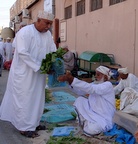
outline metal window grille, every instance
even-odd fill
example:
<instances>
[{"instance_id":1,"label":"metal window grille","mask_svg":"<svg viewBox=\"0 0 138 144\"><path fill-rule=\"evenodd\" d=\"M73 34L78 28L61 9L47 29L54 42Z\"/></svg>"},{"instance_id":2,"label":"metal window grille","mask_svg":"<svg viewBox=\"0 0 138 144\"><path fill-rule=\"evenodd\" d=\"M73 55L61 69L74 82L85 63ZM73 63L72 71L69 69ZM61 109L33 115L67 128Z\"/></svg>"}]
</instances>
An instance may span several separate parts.
<instances>
[{"instance_id":1,"label":"metal window grille","mask_svg":"<svg viewBox=\"0 0 138 144\"><path fill-rule=\"evenodd\" d=\"M102 6L103 0L91 0L91 9L90 10L92 11L102 8Z\"/></svg>"},{"instance_id":2,"label":"metal window grille","mask_svg":"<svg viewBox=\"0 0 138 144\"><path fill-rule=\"evenodd\" d=\"M85 0L80 0L82 1L77 2L77 15L76 13L77 17L79 15L81 15L85 13Z\"/></svg>"},{"instance_id":3,"label":"metal window grille","mask_svg":"<svg viewBox=\"0 0 138 144\"><path fill-rule=\"evenodd\" d=\"M110 5L112 5L122 2L127 0L110 0Z\"/></svg>"},{"instance_id":4,"label":"metal window grille","mask_svg":"<svg viewBox=\"0 0 138 144\"><path fill-rule=\"evenodd\" d=\"M72 6L69 6L65 8L65 19L68 19L72 17Z\"/></svg>"}]
</instances>

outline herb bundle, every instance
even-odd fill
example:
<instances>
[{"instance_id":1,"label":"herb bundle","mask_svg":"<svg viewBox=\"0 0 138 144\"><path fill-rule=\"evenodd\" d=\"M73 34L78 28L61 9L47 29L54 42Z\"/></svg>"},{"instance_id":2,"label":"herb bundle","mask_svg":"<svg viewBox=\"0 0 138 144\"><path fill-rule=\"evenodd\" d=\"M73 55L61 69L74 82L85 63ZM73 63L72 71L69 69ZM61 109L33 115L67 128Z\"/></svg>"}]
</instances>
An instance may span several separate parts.
<instances>
[{"instance_id":1,"label":"herb bundle","mask_svg":"<svg viewBox=\"0 0 138 144\"><path fill-rule=\"evenodd\" d=\"M65 50L60 47L59 47L56 52L53 52L46 54L45 58L43 59L41 65L40 69L42 74L45 74L49 73L52 68L52 64L56 61L57 58L59 58L63 59L63 55L67 52Z\"/></svg>"}]
</instances>

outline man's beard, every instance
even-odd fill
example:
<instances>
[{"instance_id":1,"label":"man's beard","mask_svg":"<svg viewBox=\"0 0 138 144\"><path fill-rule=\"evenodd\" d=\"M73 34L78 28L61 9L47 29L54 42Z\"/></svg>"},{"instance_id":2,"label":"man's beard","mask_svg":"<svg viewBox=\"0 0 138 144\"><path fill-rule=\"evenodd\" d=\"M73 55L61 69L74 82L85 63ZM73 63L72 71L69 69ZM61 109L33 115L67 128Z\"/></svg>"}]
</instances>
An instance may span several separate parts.
<instances>
[{"instance_id":1,"label":"man's beard","mask_svg":"<svg viewBox=\"0 0 138 144\"><path fill-rule=\"evenodd\" d=\"M104 82L104 76L99 80L96 80L92 83L96 84L99 84Z\"/></svg>"}]
</instances>

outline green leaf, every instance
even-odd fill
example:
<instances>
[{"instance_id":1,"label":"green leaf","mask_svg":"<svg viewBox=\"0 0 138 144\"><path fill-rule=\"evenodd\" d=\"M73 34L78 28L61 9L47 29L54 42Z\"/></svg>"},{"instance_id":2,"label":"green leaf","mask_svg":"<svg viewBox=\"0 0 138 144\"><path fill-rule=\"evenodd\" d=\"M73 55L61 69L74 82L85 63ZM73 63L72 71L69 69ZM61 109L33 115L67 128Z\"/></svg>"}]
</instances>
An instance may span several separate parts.
<instances>
[{"instance_id":1,"label":"green leaf","mask_svg":"<svg viewBox=\"0 0 138 144\"><path fill-rule=\"evenodd\" d=\"M60 47L59 47L56 52L53 52L46 54L45 59L42 60L40 69L42 72L40 73L45 73L45 74L49 72L52 67L52 63L56 61L57 58L59 58L63 59L63 55L67 52L66 51ZM59 65L61 65L61 63L63 62L59 61Z\"/></svg>"}]
</instances>

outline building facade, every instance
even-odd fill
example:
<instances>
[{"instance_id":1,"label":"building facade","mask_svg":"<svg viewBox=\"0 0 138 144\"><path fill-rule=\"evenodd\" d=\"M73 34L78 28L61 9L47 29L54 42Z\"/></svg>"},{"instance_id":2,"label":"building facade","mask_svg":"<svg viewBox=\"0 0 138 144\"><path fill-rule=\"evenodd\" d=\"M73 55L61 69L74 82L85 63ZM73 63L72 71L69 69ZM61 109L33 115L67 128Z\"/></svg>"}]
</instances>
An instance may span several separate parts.
<instances>
[{"instance_id":1,"label":"building facade","mask_svg":"<svg viewBox=\"0 0 138 144\"><path fill-rule=\"evenodd\" d=\"M14 23L15 32L18 28L18 22L16 22L17 18L15 16L19 17L21 21L25 21L29 24L34 22L36 18L37 11L41 9L43 10L48 7L51 6L53 14L54 12L56 19L53 28L53 32L55 43L58 37L60 37L61 45L65 43L69 46L69 49L78 53L78 55L85 51L91 51L99 53L100 52L108 54L114 54L115 62L122 65L124 67L128 67L129 71L137 75L138 77L138 66L137 68L138 55L138 0L17 0L16 2L10 10L11 16L10 18ZM27 13L32 17L23 17L23 9L28 9ZM19 1L21 5L20 5L18 10L17 6L19 5Z\"/></svg>"},{"instance_id":2,"label":"building facade","mask_svg":"<svg viewBox=\"0 0 138 144\"><path fill-rule=\"evenodd\" d=\"M10 9L10 26L13 30L14 28L15 33L19 30L20 24L20 22L26 22L27 24L31 24L35 22L37 19L37 15L39 10L45 10L51 12L55 15L55 0L17 0ZM55 19L53 23L53 28L52 26L51 32L53 33L53 37L55 42L58 48L57 38L58 40L59 34L59 29L58 25L59 25L58 19Z\"/></svg>"},{"instance_id":3,"label":"building facade","mask_svg":"<svg viewBox=\"0 0 138 144\"><path fill-rule=\"evenodd\" d=\"M19 26L20 22L24 21L25 22L28 24L33 24L31 23L35 22L37 14L38 9L39 10L43 10L44 8L44 0L17 0L10 9L10 26L14 28L12 29L14 29L16 33L19 29Z\"/></svg>"},{"instance_id":4,"label":"building facade","mask_svg":"<svg viewBox=\"0 0 138 144\"><path fill-rule=\"evenodd\" d=\"M130 71L138 76L138 18L138 0L60 0L60 2L57 0L55 1L56 9L56 17L58 17L60 21L59 25L60 29L59 33L61 37L61 44L65 42L68 44L70 49L77 51L79 56L83 51L102 52L108 54L113 54L115 58L116 63L120 64L124 67L128 67Z\"/></svg>"}]
</instances>

